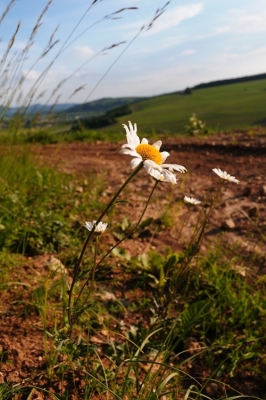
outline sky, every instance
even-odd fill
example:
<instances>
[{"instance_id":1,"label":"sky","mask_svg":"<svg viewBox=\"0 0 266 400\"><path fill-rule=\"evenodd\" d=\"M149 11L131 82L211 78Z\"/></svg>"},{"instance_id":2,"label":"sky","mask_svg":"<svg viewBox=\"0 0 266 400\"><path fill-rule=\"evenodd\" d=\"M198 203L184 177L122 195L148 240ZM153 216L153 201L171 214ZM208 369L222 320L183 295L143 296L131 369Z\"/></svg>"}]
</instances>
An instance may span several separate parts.
<instances>
[{"instance_id":1,"label":"sky","mask_svg":"<svg viewBox=\"0 0 266 400\"><path fill-rule=\"evenodd\" d=\"M257 74L266 72L266 0L171 0L168 4L162 0L52 0L50 5L46 0L1 0L0 5L0 84L2 88L0 96L0 105L10 101L12 105L19 105L28 101L32 103L80 103L110 97L152 96L182 90L200 83L229 78L233 78ZM17 29L20 24L13 42L12 38ZM11 8L5 13L9 4Z\"/></svg>"}]
</instances>

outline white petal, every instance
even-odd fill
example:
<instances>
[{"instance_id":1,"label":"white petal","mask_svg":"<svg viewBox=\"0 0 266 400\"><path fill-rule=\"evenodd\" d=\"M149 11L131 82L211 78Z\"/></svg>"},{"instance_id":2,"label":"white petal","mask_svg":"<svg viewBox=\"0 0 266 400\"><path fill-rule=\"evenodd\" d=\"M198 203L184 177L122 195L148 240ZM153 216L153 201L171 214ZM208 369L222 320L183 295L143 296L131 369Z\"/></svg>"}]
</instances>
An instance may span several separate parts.
<instances>
[{"instance_id":1,"label":"white petal","mask_svg":"<svg viewBox=\"0 0 266 400\"><path fill-rule=\"evenodd\" d=\"M187 170L184 166L175 164L162 164L161 167L163 168L167 168L171 170L175 170L182 173L185 173Z\"/></svg>"},{"instance_id":2,"label":"white petal","mask_svg":"<svg viewBox=\"0 0 266 400\"><path fill-rule=\"evenodd\" d=\"M148 144L148 140L145 138L144 137L141 141L141 144Z\"/></svg>"},{"instance_id":3,"label":"white petal","mask_svg":"<svg viewBox=\"0 0 266 400\"><path fill-rule=\"evenodd\" d=\"M232 176L225 171L223 171L219 168L214 168L213 171L214 172L221 178L228 181L233 182L238 184L239 183L239 179L238 181L234 176Z\"/></svg>"},{"instance_id":4,"label":"white petal","mask_svg":"<svg viewBox=\"0 0 266 400\"><path fill-rule=\"evenodd\" d=\"M173 183L171 184L176 184L177 181L175 175L166 169L163 169L162 167L151 160L148 160L144 161L144 167L149 174L156 179L161 181L168 182ZM163 180L162 178L163 176Z\"/></svg>"},{"instance_id":5,"label":"white petal","mask_svg":"<svg viewBox=\"0 0 266 400\"><path fill-rule=\"evenodd\" d=\"M149 172L151 169L155 169L161 172L162 170L161 166L157 164L154 161L150 160L145 160L144 163L144 167L149 174Z\"/></svg>"},{"instance_id":6,"label":"white petal","mask_svg":"<svg viewBox=\"0 0 266 400\"><path fill-rule=\"evenodd\" d=\"M84 225L84 227L85 227L90 231L93 229L94 223L93 223L86 221Z\"/></svg>"},{"instance_id":7,"label":"white petal","mask_svg":"<svg viewBox=\"0 0 266 400\"><path fill-rule=\"evenodd\" d=\"M164 170L163 168L162 173L164 176L164 180L165 182L169 182L173 184L176 184L177 182L176 176L171 172L165 169Z\"/></svg>"},{"instance_id":8,"label":"white petal","mask_svg":"<svg viewBox=\"0 0 266 400\"><path fill-rule=\"evenodd\" d=\"M133 150L136 148L134 146L127 143L121 146L123 147L120 148L128 148Z\"/></svg>"},{"instance_id":9,"label":"white petal","mask_svg":"<svg viewBox=\"0 0 266 400\"><path fill-rule=\"evenodd\" d=\"M126 131L127 141L129 143L131 143L131 133L128 127L126 126L128 125L123 124L122 125Z\"/></svg>"},{"instance_id":10,"label":"white petal","mask_svg":"<svg viewBox=\"0 0 266 400\"><path fill-rule=\"evenodd\" d=\"M159 181L164 181L164 175L159 171L155 169L151 169L149 173L152 177Z\"/></svg>"},{"instance_id":11,"label":"white petal","mask_svg":"<svg viewBox=\"0 0 266 400\"><path fill-rule=\"evenodd\" d=\"M159 181L168 182L174 184L178 183L177 182L175 175L171 173L171 172L167 170L163 170L163 168L160 172L158 169L150 168L149 173L150 175Z\"/></svg>"},{"instance_id":12,"label":"white petal","mask_svg":"<svg viewBox=\"0 0 266 400\"><path fill-rule=\"evenodd\" d=\"M188 196L184 196L184 201L191 204L196 205L200 204L202 202L194 198Z\"/></svg>"},{"instance_id":13,"label":"white petal","mask_svg":"<svg viewBox=\"0 0 266 400\"><path fill-rule=\"evenodd\" d=\"M105 231L108 224L108 223L99 222L96 227L95 231L98 232L103 232Z\"/></svg>"},{"instance_id":14,"label":"white petal","mask_svg":"<svg viewBox=\"0 0 266 400\"><path fill-rule=\"evenodd\" d=\"M166 152L162 152L160 153L162 157L162 164L170 154L171 153L169 153L165 151Z\"/></svg>"},{"instance_id":15,"label":"white petal","mask_svg":"<svg viewBox=\"0 0 266 400\"><path fill-rule=\"evenodd\" d=\"M153 148L154 147L158 150L160 150L161 144L162 146L162 141L160 140L156 142L153 144Z\"/></svg>"},{"instance_id":16,"label":"white petal","mask_svg":"<svg viewBox=\"0 0 266 400\"><path fill-rule=\"evenodd\" d=\"M129 149L121 149L120 152L122 154L129 155L135 157L141 158L141 157L135 150Z\"/></svg>"},{"instance_id":17,"label":"white petal","mask_svg":"<svg viewBox=\"0 0 266 400\"><path fill-rule=\"evenodd\" d=\"M140 140L137 134L137 126L138 125L134 124L134 129L131 122L129 120L129 127L128 129L127 125L123 124L123 126L126 131L127 140L128 144L129 144L135 148L140 144Z\"/></svg>"},{"instance_id":18,"label":"white petal","mask_svg":"<svg viewBox=\"0 0 266 400\"><path fill-rule=\"evenodd\" d=\"M135 158L131 160L130 165L132 169L136 168L141 162L142 161L141 157L139 158Z\"/></svg>"}]
</instances>

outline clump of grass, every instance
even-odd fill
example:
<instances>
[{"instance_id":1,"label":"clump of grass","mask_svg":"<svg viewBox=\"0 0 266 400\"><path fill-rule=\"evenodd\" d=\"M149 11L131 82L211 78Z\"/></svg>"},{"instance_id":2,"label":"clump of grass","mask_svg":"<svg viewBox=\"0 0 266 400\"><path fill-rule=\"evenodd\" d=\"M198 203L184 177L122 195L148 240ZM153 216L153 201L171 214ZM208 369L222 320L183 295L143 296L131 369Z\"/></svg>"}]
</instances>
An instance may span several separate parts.
<instances>
[{"instance_id":1,"label":"clump of grass","mask_svg":"<svg viewBox=\"0 0 266 400\"><path fill-rule=\"evenodd\" d=\"M0 161L1 175L0 204L0 249L31 255L46 252L60 252L74 245L75 240L79 241L79 236L83 237L78 222L78 214L85 213L85 198L88 206L92 205L96 210L101 208L101 203L96 203L94 198L103 188L102 183L94 181L94 190L90 200L84 189L91 184L92 176L78 180L37 163L30 155L30 151L26 148L12 148L4 147Z\"/></svg>"}]
</instances>

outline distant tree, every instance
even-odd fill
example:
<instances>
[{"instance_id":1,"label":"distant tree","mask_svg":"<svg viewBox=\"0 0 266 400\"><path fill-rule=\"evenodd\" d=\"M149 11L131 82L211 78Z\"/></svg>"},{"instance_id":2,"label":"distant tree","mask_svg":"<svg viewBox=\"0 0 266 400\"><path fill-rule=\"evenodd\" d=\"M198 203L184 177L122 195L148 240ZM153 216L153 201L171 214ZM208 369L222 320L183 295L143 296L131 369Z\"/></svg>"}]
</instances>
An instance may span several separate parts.
<instances>
[{"instance_id":1,"label":"distant tree","mask_svg":"<svg viewBox=\"0 0 266 400\"><path fill-rule=\"evenodd\" d=\"M191 95L192 94L192 90L190 88L186 88L183 93L185 95Z\"/></svg>"}]
</instances>

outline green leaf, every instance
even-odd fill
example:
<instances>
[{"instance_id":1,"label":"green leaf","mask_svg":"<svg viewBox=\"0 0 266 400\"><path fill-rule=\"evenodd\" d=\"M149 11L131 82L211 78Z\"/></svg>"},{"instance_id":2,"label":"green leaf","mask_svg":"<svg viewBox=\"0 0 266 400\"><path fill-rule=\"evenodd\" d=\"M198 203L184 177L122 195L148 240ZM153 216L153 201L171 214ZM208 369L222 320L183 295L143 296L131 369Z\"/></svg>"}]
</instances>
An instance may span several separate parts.
<instances>
[{"instance_id":1,"label":"green leaf","mask_svg":"<svg viewBox=\"0 0 266 400\"><path fill-rule=\"evenodd\" d=\"M209 300L202 300L192 304L186 309L182 312L181 317L182 324L188 329L193 325L202 321L205 315L206 316L210 311L211 305L211 301Z\"/></svg>"}]
</instances>

